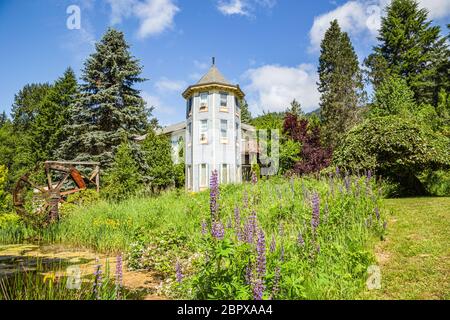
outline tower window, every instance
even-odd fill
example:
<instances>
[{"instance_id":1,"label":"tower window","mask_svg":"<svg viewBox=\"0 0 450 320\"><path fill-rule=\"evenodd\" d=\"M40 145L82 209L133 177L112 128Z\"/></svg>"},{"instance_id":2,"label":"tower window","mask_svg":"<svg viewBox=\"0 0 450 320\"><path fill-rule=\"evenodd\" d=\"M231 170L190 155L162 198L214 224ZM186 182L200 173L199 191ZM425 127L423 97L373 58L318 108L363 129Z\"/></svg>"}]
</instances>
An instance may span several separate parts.
<instances>
[{"instance_id":1,"label":"tower window","mask_svg":"<svg viewBox=\"0 0 450 320\"><path fill-rule=\"evenodd\" d=\"M190 117L192 114L192 97L188 99L187 102L187 117Z\"/></svg>"},{"instance_id":2,"label":"tower window","mask_svg":"<svg viewBox=\"0 0 450 320\"><path fill-rule=\"evenodd\" d=\"M200 94L200 106L199 110L200 112L204 112L208 111L208 107L207 103L208 97L208 92L203 92L201 93Z\"/></svg>"},{"instance_id":3,"label":"tower window","mask_svg":"<svg viewBox=\"0 0 450 320\"><path fill-rule=\"evenodd\" d=\"M228 111L227 107L228 107L227 101L228 97L228 94L224 92L221 92L220 95L220 111Z\"/></svg>"},{"instance_id":4,"label":"tower window","mask_svg":"<svg viewBox=\"0 0 450 320\"><path fill-rule=\"evenodd\" d=\"M228 165L226 164L222 164L221 167L221 183L223 183L225 184L229 182L228 171Z\"/></svg>"},{"instance_id":5,"label":"tower window","mask_svg":"<svg viewBox=\"0 0 450 320\"><path fill-rule=\"evenodd\" d=\"M200 187L207 187L208 179L208 177L207 164L201 164L200 167Z\"/></svg>"},{"instance_id":6,"label":"tower window","mask_svg":"<svg viewBox=\"0 0 450 320\"><path fill-rule=\"evenodd\" d=\"M208 120L201 120L200 123L200 143L205 144L208 142L207 136L208 126Z\"/></svg>"},{"instance_id":7,"label":"tower window","mask_svg":"<svg viewBox=\"0 0 450 320\"><path fill-rule=\"evenodd\" d=\"M227 120L221 120L220 123L220 129L221 135L220 135L222 144L223 143L227 143L228 134L227 130L228 122Z\"/></svg>"}]
</instances>

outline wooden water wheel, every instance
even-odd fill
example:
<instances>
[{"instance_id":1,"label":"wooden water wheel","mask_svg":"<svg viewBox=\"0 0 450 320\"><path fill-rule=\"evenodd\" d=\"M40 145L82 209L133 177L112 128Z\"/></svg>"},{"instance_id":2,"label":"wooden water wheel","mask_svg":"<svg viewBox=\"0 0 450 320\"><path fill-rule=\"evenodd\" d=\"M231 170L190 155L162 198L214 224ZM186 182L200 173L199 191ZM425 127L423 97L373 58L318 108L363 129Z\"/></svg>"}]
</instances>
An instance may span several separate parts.
<instances>
[{"instance_id":1,"label":"wooden water wheel","mask_svg":"<svg viewBox=\"0 0 450 320\"><path fill-rule=\"evenodd\" d=\"M39 164L32 170L20 177L14 189L13 196L14 205L17 213L28 222L41 226L57 221L59 218L59 214L58 210L60 203L64 201L68 195L82 191L87 189L89 185L95 185L98 193L99 189L99 164L94 162L77 162L48 161Z\"/></svg>"}]
</instances>

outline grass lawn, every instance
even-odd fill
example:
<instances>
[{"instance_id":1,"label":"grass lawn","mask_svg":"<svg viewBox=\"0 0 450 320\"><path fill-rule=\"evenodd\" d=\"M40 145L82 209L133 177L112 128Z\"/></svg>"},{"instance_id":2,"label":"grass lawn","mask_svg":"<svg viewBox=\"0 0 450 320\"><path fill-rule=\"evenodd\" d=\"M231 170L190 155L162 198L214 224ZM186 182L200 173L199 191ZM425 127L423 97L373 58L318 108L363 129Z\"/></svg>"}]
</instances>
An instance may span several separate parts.
<instances>
[{"instance_id":1,"label":"grass lawn","mask_svg":"<svg viewBox=\"0 0 450 320\"><path fill-rule=\"evenodd\" d=\"M450 198L406 198L402 199L392 199L384 200L384 207L391 212L388 221L388 229L385 241L375 243L376 258L381 269L381 289L363 292L362 297L366 299L450 299Z\"/></svg>"}]
</instances>

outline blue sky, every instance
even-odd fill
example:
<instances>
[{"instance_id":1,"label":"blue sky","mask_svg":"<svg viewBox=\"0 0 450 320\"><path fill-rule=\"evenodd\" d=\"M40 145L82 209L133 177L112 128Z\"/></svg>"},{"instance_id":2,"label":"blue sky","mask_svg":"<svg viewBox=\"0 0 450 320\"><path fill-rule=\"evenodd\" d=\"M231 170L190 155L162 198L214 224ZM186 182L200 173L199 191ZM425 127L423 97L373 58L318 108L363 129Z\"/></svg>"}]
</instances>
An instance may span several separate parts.
<instances>
[{"instance_id":1,"label":"blue sky","mask_svg":"<svg viewBox=\"0 0 450 320\"><path fill-rule=\"evenodd\" d=\"M263 110L282 111L294 97L301 102L305 111L311 111L317 107L319 96L316 89L318 49L322 35L332 19L337 18L343 29L349 33L361 62L374 44L383 6L390 0L315 1L299 0L40 0L0 0L0 100L0 111L10 111L14 96L25 84L36 82L53 82L70 65L79 76L84 61L108 27L113 26L125 33L133 55L141 60L144 69L143 76L150 79L139 86L147 103L156 107L154 113L163 125L183 120L185 104L181 95L185 87L196 82L207 70L210 65L212 56L216 56L216 64L225 76L234 83L239 83L246 94L253 113L258 114ZM427 8L434 23L444 26L450 16L450 0L420 0L421 5ZM79 6L81 15L80 29L69 30L66 23L70 15L66 11L70 5Z\"/></svg>"}]
</instances>

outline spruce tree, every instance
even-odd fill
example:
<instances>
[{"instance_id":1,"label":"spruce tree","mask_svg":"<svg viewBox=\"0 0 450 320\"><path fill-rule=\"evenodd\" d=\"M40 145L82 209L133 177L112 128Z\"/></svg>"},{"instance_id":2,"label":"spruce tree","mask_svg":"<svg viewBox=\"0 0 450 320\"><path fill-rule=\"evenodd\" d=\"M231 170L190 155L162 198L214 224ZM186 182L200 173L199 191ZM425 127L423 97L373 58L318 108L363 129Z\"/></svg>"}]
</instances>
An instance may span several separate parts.
<instances>
[{"instance_id":1,"label":"spruce tree","mask_svg":"<svg viewBox=\"0 0 450 320\"><path fill-rule=\"evenodd\" d=\"M71 108L71 124L66 127L66 131L72 134L70 135L60 149L60 156L67 159L99 161L102 166L108 167L118 146L121 142L123 136L130 138L144 133L147 125L147 113L144 100L140 97L140 91L134 88L135 84L145 81L140 75L142 71L142 67L137 59L130 54L129 47L124 38L124 34L114 29L110 28L103 37L96 45L96 52L91 55L85 63L81 78L84 82L80 87L80 93Z\"/></svg>"},{"instance_id":2,"label":"spruce tree","mask_svg":"<svg viewBox=\"0 0 450 320\"><path fill-rule=\"evenodd\" d=\"M241 122L246 124L250 124L252 119L252 116L248 108L248 105L246 100L244 99L242 99L241 104Z\"/></svg>"},{"instance_id":3,"label":"spruce tree","mask_svg":"<svg viewBox=\"0 0 450 320\"><path fill-rule=\"evenodd\" d=\"M288 108L287 112L292 114L298 117L305 115L301 108L301 105L295 98L291 103L289 108Z\"/></svg>"},{"instance_id":4,"label":"spruce tree","mask_svg":"<svg viewBox=\"0 0 450 320\"><path fill-rule=\"evenodd\" d=\"M414 0L394 0L386 7L386 16L382 18L381 28L378 38L379 44L373 48L374 52L367 58L365 63L369 70L369 77L375 88L389 75L397 75L405 79L412 90L418 103L434 103L437 98L436 77L438 70L442 65L442 51L447 45L440 37L440 26L431 26L427 10L419 8L418 2Z\"/></svg>"},{"instance_id":5,"label":"spruce tree","mask_svg":"<svg viewBox=\"0 0 450 320\"><path fill-rule=\"evenodd\" d=\"M8 120L8 118L5 111L4 110L0 116L0 129Z\"/></svg>"},{"instance_id":6,"label":"spruce tree","mask_svg":"<svg viewBox=\"0 0 450 320\"><path fill-rule=\"evenodd\" d=\"M319 76L318 90L321 94L320 107L321 105L320 116L323 127L323 135L326 145L335 149L343 134L347 131L357 122L359 110L362 100L364 96L363 89L362 75L359 66L357 57L347 33L341 31L337 20L333 20L321 43L321 51L318 70Z\"/></svg>"}]
</instances>

